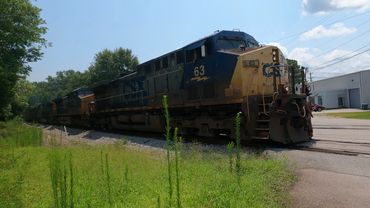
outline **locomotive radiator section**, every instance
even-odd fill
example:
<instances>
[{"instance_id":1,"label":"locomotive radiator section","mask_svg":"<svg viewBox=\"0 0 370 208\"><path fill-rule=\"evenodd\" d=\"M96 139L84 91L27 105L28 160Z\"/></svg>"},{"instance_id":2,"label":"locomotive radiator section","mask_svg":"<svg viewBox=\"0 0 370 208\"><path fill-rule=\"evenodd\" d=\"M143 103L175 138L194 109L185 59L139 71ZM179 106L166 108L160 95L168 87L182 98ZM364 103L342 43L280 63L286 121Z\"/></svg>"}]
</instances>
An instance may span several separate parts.
<instances>
[{"instance_id":1,"label":"locomotive radiator section","mask_svg":"<svg viewBox=\"0 0 370 208\"><path fill-rule=\"evenodd\" d=\"M262 46L264 47L240 54L238 58L238 62L229 88L224 91L231 97L235 95L234 91L240 91L243 98L242 108L243 116L244 137L247 139L269 139L284 144L297 143L309 140L312 136L311 114L309 105L306 94L303 91L296 94L291 86L288 68L286 61L280 50L273 46Z\"/></svg>"}]
</instances>

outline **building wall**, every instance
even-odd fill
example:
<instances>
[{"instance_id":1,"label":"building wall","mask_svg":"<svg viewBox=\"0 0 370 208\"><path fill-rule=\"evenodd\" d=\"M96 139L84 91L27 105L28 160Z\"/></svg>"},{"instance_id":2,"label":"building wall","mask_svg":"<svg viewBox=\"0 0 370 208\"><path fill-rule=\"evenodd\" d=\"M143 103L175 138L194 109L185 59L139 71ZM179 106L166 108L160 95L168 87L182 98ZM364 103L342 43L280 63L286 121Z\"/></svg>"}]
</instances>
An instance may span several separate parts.
<instances>
[{"instance_id":1,"label":"building wall","mask_svg":"<svg viewBox=\"0 0 370 208\"><path fill-rule=\"evenodd\" d=\"M314 99L317 104L320 96L322 97L322 103L324 107L331 108L337 108L342 106L338 106L338 97L342 97L344 98L343 102L344 106L343 107L350 107L350 103L349 92L350 89L356 89L356 88L360 89L360 103L366 103L370 104L370 70L366 70L368 71L363 71L331 78L323 80L316 81L310 84L311 88L312 96L316 99Z\"/></svg>"},{"instance_id":2,"label":"building wall","mask_svg":"<svg viewBox=\"0 0 370 208\"><path fill-rule=\"evenodd\" d=\"M317 93L317 95L315 97L315 103L321 104L319 102L319 98L321 95L322 101L322 105L326 107L327 108L334 108L345 107L349 107L349 101L348 92L345 88L341 90L324 91ZM343 106L339 106L338 103L338 98L341 97L343 98Z\"/></svg>"},{"instance_id":3,"label":"building wall","mask_svg":"<svg viewBox=\"0 0 370 208\"><path fill-rule=\"evenodd\" d=\"M335 90L342 89L349 89L360 88L360 73L352 73L354 74L350 74L341 76L313 82L311 88L314 92L318 92Z\"/></svg>"},{"instance_id":4,"label":"building wall","mask_svg":"<svg viewBox=\"0 0 370 208\"><path fill-rule=\"evenodd\" d=\"M360 91L361 97L361 103L365 103L370 105L370 70L366 70L368 71L361 71L361 87Z\"/></svg>"}]
</instances>

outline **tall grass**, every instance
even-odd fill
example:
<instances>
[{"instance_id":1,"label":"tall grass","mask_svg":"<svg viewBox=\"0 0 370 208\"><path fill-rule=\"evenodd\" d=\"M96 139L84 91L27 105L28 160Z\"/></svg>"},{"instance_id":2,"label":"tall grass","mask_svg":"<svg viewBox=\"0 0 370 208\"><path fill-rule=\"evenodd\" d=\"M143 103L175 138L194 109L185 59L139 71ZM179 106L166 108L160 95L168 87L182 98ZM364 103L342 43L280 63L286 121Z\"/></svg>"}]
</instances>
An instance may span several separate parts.
<instances>
[{"instance_id":1,"label":"tall grass","mask_svg":"<svg viewBox=\"0 0 370 208\"><path fill-rule=\"evenodd\" d=\"M169 196L169 200L171 204L173 192L172 182L172 178L171 163L170 156L171 140L170 142L171 137L170 130L171 132L170 121L170 117L168 107L168 99L166 95L164 95L162 99L162 101L165 117L165 131L166 145L167 161L168 177L169 191L168 189Z\"/></svg>"},{"instance_id":2,"label":"tall grass","mask_svg":"<svg viewBox=\"0 0 370 208\"><path fill-rule=\"evenodd\" d=\"M166 137L167 160L168 170L169 195L169 204L171 207L172 201L172 196L173 192L172 187L172 177L170 153L170 148L173 144L174 145L175 155L175 166L176 188L176 203L177 207L181 207L181 200L180 195L181 197L180 186L180 173L179 160L180 154L179 156L180 148L180 142L181 138L178 137L178 128L176 127L173 132L172 142L170 139L171 139L170 130L171 130L170 123L170 116L168 108L168 100L166 95L164 95L162 100L166 123L165 135Z\"/></svg>"},{"instance_id":3,"label":"tall grass","mask_svg":"<svg viewBox=\"0 0 370 208\"><path fill-rule=\"evenodd\" d=\"M74 181L73 168L72 157L72 153L70 153L69 156L69 163L70 179L70 208L74 208Z\"/></svg>"},{"instance_id":4,"label":"tall grass","mask_svg":"<svg viewBox=\"0 0 370 208\"><path fill-rule=\"evenodd\" d=\"M231 174L233 171L233 156L234 142L229 142L231 143L228 143L227 147L227 151L229 162L229 170Z\"/></svg>"},{"instance_id":5,"label":"tall grass","mask_svg":"<svg viewBox=\"0 0 370 208\"><path fill-rule=\"evenodd\" d=\"M179 157L179 143L178 132L178 128L176 127L174 131L174 136L173 136L175 148L175 160L176 184L177 198L176 196L177 206L178 208L181 207L180 192L180 180Z\"/></svg>"},{"instance_id":6,"label":"tall grass","mask_svg":"<svg viewBox=\"0 0 370 208\"><path fill-rule=\"evenodd\" d=\"M25 178L28 174L28 169L30 166L33 159L27 150L30 147L37 147L41 145L43 140L41 130L34 127L22 124L18 119L14 121L4 122L0 122L0 194L0 207L21 207L25 205L20 195L24 186Z\"/></svg>"},{"instance_id":7,"label":"tall grass","mask_svg":"<svg viewBox=\"0 0 370 208\"><path fill-rule=\"evenodd\" d=\"M103 152L104 151L100 150L100 163L101 175L104 176L104 165L103 156Z\"/></svg>"},{"instance_id":8,"label":"tall grass","mask_svg":"<svg viewBox=\"0 0 370 208\"><path fill-rule=\"evenodd\" d=\"M240 134L241 116L241 112L238 112L236 115L235 122L235 126L236 148L236 172L238 180L238 184L240 185L241 169L241 154L240 156L241 151L240 138Z\"/></svg>"},{"instance_id":9,"label":"tall grass","mask_svg":"<svg viewBox=\"0 0 370 208\"><path fill-rule=\"evenodd\" d=\"M57 208L61 208L74 207L74 178L73 171L72 156L70 152L67 159L67 154L63 154L58 151L60 150L54 149L49 156L49 168L50 176L52 191L53 202L53 206ZM68 190L69 187L69 192Z\"/></svg>"},{"instance_id":10,"label":"tall grass","mask_svg":"<svg viewBox=\"0 0 370 208\"><path fill-rule=\"evenodd\" d=\"M39 146L42 144L43 140L42 133L41 129L23 124L19 121L9 121L11 122L1 123L0 125L3 127L0 127L0 146L14 148L18 147L35 146Z\"/></svg>"},{"instance_id":11,"label":"tall grass","mask_svg":"<svg viewBox=\"0 0 370 208\"><path fill-rule=\"evenodd\" d=\"M161 200L159 195L157 198L157 208L161 208Z\"/></svg>"},{"instance_id":12,"label":"tall grass","mask_svg":"<svg viewBox=\"0 0 370 208\"><path fill-rule=\"evenodd\" d=\"M119 143L112 145L92 145L78 144L68 145L24 146L11 148L7 147L7 154L2 154L5 150L0 148L0 164L0 207L54 207L58 208L71 207L287 207L288 189L292 180L292 173L286 169L283 162L266 157L261 158L257 156L239 157L248 174L239 174L238 182L229 174L230 157L226 154L191 145L187 148L181 149L181 138L177 135L179 130L175 128L173 134L169 135L168 148L174 147L174 151L164 152L145 148L140 150L128 148ZM168 166L172 166L171 171L173 182L173 191L172 202L168 199L169 193L167 183L169 183ZM173 154L173 158L168 159L167 154ZM233 155L235 147L231 147Z\"/></svg>"},{"instance_id":13,"label":"tall grass","mask_svg":"<svg viewBox=\"0 0 370 208\"><path fill-rule=\"evenodd\" d=\"M124 190L127 191L128 191L129 180L128 177L128 170L129 172L128 167L126 164L125 168L124 177Z\"/></svg>"},{"instance_id":14,"label":"tall grass","mask_svg":"<svg viewBox=\"0 0 370 208\"><path fill-rule=\"evenodd\" d=\"M106 169L105 167L106 173L106 180L107 194L109 205L112 205L111 187L111 179L109 167L108 158L108 154L105 154L105 163Z\"/></svg>"}]
</instances>

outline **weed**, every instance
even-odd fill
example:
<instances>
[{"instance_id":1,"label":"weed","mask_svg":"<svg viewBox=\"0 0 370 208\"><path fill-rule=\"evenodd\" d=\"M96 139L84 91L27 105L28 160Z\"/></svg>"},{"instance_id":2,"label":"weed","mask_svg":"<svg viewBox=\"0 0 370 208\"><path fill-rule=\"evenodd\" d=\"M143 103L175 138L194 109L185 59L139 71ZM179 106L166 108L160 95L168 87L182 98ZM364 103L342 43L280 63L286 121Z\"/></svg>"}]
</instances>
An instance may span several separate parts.
<instances>
[{"instance_id":1,"label":"weed","mask_svg":"<svg viewBox=\"0 0 370 208\"><path fill-rule=\"evenodd\" d=\"M72 158L72 154L70 151L69 156L69 163L70 179L70 208L74 208L74 182L73 167Z\"/></svg>"},{"instance_id":2,"label":"weed","mask_svg":"<svg viewBox=\"0 0 370 208\"><path fill-rule=\"evenodd\" d=\"M173 138L175 146L175 164L176 178L176 182L177 198L177 206L178 208L181 207L180 192L180 186L179 165L179 142L177 134L178 134L178 128L176 127L174 131L174 135Z\"/></svg>"},{"instance_id":3,"label":"weed","mask_svg":"<svg viewBox=\"0 0 370 208\"><path fill-rule=\"evenodd\" d=\"M105 154L105 158L106 162L105 161L106 169L105 167L106 173L106 178L107 188L107 192L108 196L107 194L109 204L112 205L111 187L111 184L110 173L108 159L108 154Z\"/></svg>"},{"instance_id":4,"label":"weed","mask_svg":"<svg viewBox=\"0 0 370 208\"><path fill-rule=\"evenodd\" d=\"M126 164L125 169L124 177L124 181L125 187L124 185L126 192L128 189L128 185L129 181L128 176L128 170L129 172L128 167Z\"/></svg>"},{"instance_id":5,"label":"weed","mask_svg":"<svg viewBox=\"0 0 370 208\"><path fill-rule=\"evenodd\" d=\"M58 193L59 183L60 165L60 159L56 152L54 151L53 151L50 156L49 161L50 175L52 190L53 197L54 203L54 207L59 208L60 203L59 202L59 191Z\"/></svg>"},{"instance_id":6,"label":"weed","mask_svg":"<svg viewBox=\"0 0 370 208\"><path fill-rule=\"evenodd\" d=\"M241 112L238 112L236 115L235 122L235 126L236 148L236 171L238 179L238 184L240 185L241 166L241 161L240 154L241 150L240 143L240 132L241 116Z\"/></svg>"},{"instance_id":7,"label":"weed","mask_svg":"<svg viewBox=\"0 0 370 208\"><path fill-rule=\"evenodd\" d=\"M161 206L161 200L159 195L158 194L157 201L157 208L160 208Z\"/></svg>"},{"instance_id":8,"label":"weed","mask_svg":"<svg viewBox=\"0 0 370 208\"><path fill-rule=\"evenodd\" d=\"M162 99L162 102L164 110L166 124L165 131L166 144L167 156L168 177L169 191L169 198L171 203L173 191L172 184L172 179L171 174L172 176L171 170L170 151L171 142L170 139L171 135L170 134L171 127L170 126L170 117L168 107L168 99L166 95L164 95Z\"/></svg>"},{"instance_id":9,"label":"weed","mask_svg":"<svg viewBox=\"0 0 370 208\"><path fill-rule=\"evenodd\" d=\"M104 176L104 165L103 156L103 152L104 151L100 150L100 163L101 175Z\"/></svg>"},{"instance_id":10,"label":"weed","mask_svg":"<svg viewBox=\"0 0 370 208\"><path fill-rule=\"evenodd\" d=\"M74 207L74 177L73 173L72 156L70 152L69 156L67 160L67 154L65 154L63 160L60 151L54 147L51 152L49 156L49 163L50 177L52 189L52 193L53 203L54 207L59 208ZM69 176L69 182L67 181ZM69 193L68 191L69 188Z\"/></svg>"},{"instance_id":11,"label":"weed","mask_svg":"<svg viewBox=\"0 0 370 208\"><path fill-rule=\"evenodd\" d=\"M229 144L228 142L227 148L227 152L229 160L229 170L231 174L233 171L233 151L235 144L234 146L234 142L230 142Z\"/></svg>"}]
</instances>

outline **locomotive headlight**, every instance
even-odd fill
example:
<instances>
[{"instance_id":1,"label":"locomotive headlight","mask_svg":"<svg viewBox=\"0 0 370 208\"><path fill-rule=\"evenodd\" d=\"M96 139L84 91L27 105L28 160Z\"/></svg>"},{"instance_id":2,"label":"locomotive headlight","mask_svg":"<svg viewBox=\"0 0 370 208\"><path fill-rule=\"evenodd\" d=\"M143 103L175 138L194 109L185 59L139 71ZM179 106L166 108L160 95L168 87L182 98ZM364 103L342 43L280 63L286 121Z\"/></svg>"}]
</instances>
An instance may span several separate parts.
<instances>
[{"instance_id":1,"label":"locomotive headlight","mask_svg":"<svg viewBox=\"0 0 370 208\"><path fill-rule=\"evenodd\" d=\"M272 60L274 63L278 63L279 61L278 57L279 57L278 49L277 48L273 48L275 49L272 49Z\"/></svg>"}]
</instances>

